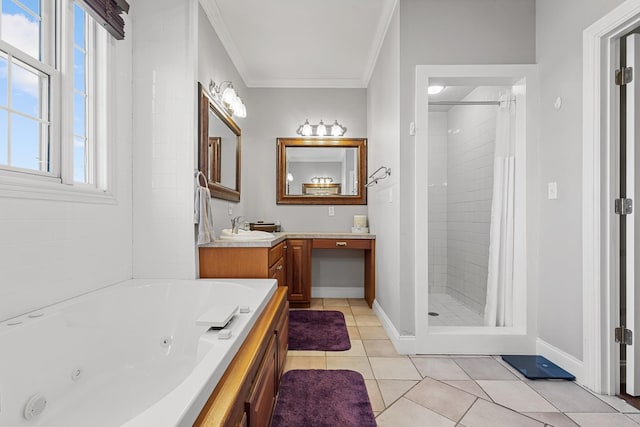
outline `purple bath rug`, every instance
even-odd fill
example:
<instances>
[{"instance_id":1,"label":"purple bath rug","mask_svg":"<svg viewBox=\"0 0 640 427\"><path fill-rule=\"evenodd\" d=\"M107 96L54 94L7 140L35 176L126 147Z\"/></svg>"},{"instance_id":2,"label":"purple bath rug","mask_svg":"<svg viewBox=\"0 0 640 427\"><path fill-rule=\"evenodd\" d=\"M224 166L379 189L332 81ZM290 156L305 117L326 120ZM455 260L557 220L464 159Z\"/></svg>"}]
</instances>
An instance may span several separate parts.
<instances>
[{"instance_id":1,"label":"purple bath rug","mask_svg":"<svg viewBox=\"0 0 640 427\"><path fill-rule=\"evenodd\" d=\"M289 312L289 350L343 351L351 348L347 327L343 313L335 311L293 310Z\"/></svg>"},{"instance_id":2,"label":"purple bath rug","mask_svg":"<svg viewBox=\"0 0 640 427\"><path fill-rule=\"evenodd\" d=\"M272 422L270 427L375 427L376 423L366 388L364 379L360 373L348 370L292 370L283 375L278 398Z\"/></svg>"}]
</instances>

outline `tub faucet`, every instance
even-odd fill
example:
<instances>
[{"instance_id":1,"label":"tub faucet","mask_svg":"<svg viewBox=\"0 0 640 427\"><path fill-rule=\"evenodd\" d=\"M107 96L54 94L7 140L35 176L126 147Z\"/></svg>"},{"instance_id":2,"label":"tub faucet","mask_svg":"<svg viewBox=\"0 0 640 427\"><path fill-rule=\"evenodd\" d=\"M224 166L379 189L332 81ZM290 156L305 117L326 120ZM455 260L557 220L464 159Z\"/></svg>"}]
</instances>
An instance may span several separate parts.
<instances>
[{"instance_id":1,"label":"tub faucet","mask_svg":"<svg viewBox=\"0 0 640 427\"><path fill-rule=\"evenodd\" d=\"M231 219L232 231L233 234L238 234L239 224L240 226L240 220L244 217L240 216L238 216Z\"/></svg>"}]
</instances>

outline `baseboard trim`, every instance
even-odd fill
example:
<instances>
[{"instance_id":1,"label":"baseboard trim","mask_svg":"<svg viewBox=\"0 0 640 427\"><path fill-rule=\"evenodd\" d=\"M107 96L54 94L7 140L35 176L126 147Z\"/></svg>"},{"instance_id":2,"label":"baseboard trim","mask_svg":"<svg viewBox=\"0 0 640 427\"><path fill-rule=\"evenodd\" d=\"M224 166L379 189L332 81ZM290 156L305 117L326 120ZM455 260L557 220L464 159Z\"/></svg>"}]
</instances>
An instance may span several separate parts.
<instances>
[{"instance_id":1,"label":"baseboard trim","mask_svg":"<svg viewBox=\"0 0 640 427\"><path fill-rule=\"evenodd\" d=\"M380 320L385 331L389 337L397 352L401 354L415 354L415 336L401 336L378 302L375 299L373 305L373 310Z\"/></svg>"},{"instance_id":2,"label":"baseboard trim","mask_svg":"<svg viewBox=\"0 0 640 427\"><path fill-rule=\"evenodd\" d=\"M364 290L363 286L355 287L324 287L312 286L312 298L343 298L364 299Z\"/></svg>"},{"instance_id":3,"label":"baseboard trim","mask_svg":"<svg viewBox=\"0 0 640 427\"><path fill-rule=\"evenodd\" d=\"M563 351L543 340L537 337L536 342L536 350L538 354L543 356L564 369L568 371L576 377L576 382L583 384L585 379L584 374L584 363L573 356Z\"/></svg>"}]
</instances>

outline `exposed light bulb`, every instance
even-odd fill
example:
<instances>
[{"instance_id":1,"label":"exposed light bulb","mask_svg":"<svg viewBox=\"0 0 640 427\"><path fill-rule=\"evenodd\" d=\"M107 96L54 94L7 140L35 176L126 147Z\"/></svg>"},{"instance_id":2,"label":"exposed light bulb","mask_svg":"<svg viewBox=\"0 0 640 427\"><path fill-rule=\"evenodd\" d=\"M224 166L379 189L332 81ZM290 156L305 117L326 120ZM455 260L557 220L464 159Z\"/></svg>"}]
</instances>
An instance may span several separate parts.
<instances>
[{"instance_id":1,"label":"exposed light bulb","mask_svg":"<svg viewBox=\"0 0 640 427\"><path fill-rule=\"evenodd\" d=\"M293 173L287 173L287 181L291 182L292 180L293 182L294 178L292 174Z\"/></svg>"},{"instance_id":2,"label":"exposed light bulb","mask_svg":"<svg viewBox=\"0 0 640 427\"><path fill-rule=\"evenodd\" d=\"M324 124L322 120L321 120L316 129L316 135L319 136L326 136L327 132L326 126Z\"/></svg>"},{"instance_id":3,"label":"exposed light bulb","mask_svg":"<svg viewBox=\"0 0 640 427\"><path fill-rule=\"evenodd\" d=\"M231 105L233 101L237 98L238 98L237 94L234 88L230 85L223 91L222 96L222 102L226 104Z\"/></svg>"},{"instance_id":4,"label":"exposed light bulb","mask_svg":"<svg viewBox=\"0 0 640 427\"><path fill-rule=\"evenodd\" d=\"M313 132L313 130L310 124L309 123L308 118L303 125L301 130L301 134L304 136L311 136Z\"/></svg>"},{"instance_id":5,"label":"exposed light bulb","mask_svg":"<svg viewBox=\"0 0 640 427\"><path fill-rule=\"evenodd\" d=\"M241 101L240 100L240 105L238 111L234 111L234 113L237 117L244 118L246 117L247 113L245 104Z\"/></svg>"},{"instance_id":6,"label":"exposed light bulb","mask_svg":"<svg viewBox=\"0 0 640 427\"><path fill-rule=\"evenodd\" d=\"M331 128L331 132L332 136L337 137L342 136L344 132L344 131L341 125L338 124L337 119L332 126Z\"/></svg>"},{"instance_id":7,"label":"exposed light bulb","mask_svg":"<svg viewBox=\"0 0 640 427\"><path fill-rule=\"evenodd\" d=\"M430 85L428 88L428 95L434 95L438 94L444 90L445 88L445 86L439 85Z\"/></svg>"},{"instance_id":8,"label":"exposed light bulb","mask_svg":"<svg viewBox=\"0 0 640 427\"><path fill-rule=\"evenodd\" d=\"M229 105L231 109L237 116L237 112L239 112L241 110L242 106L242 100L236 95L229 103Z\"/></svg>"}]
</instances>

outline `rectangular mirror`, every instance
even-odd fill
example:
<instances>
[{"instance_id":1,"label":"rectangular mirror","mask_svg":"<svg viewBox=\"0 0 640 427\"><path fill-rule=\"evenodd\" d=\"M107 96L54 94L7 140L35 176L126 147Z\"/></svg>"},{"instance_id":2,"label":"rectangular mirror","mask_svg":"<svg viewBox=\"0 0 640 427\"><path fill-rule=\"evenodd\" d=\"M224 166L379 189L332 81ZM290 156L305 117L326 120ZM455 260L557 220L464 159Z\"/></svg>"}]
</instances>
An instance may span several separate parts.
<instances>
[{"instance_id":1,"label":"rectangular mirror","mask_svg":"<svg viewBox=\"0 0 640 427\"><path fill-rule=\"evenodd\" d=\"M241 130L226 111L213 100L203 86L199 83L198 87L199 95L199 141L198 158L199 170L204 173L208 181L208 186L212 197L232 201L240 201L241 144Z\"/></svg>"},{"instance_id":2,"label":"rectangular mirror","mask_svg":"<svg viewBox=\"0 0 640 427\"><path fill-rule=\"evenodd\" d=\"M342 138L277 138L277 204L366 204L366 160L367 154L366 139Z\"/></svg>"}]
</instances>

